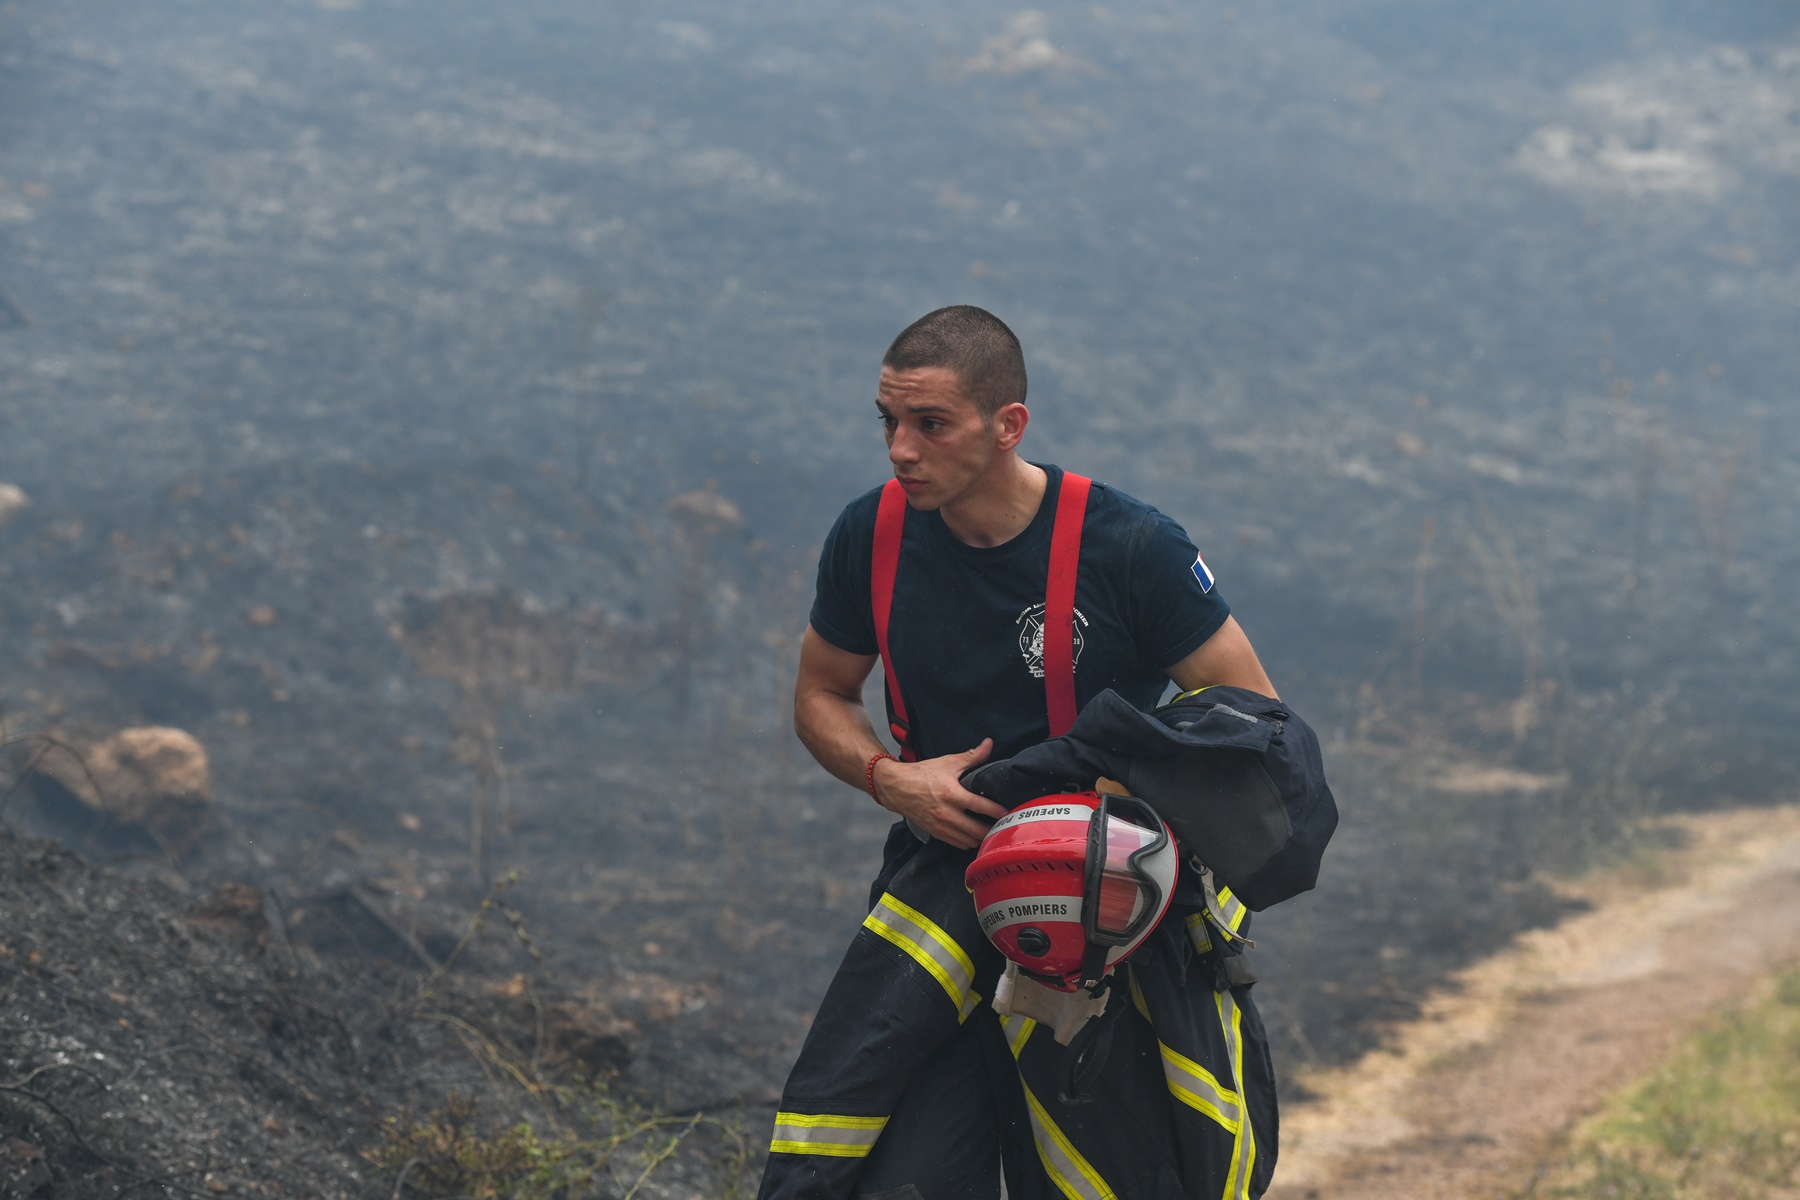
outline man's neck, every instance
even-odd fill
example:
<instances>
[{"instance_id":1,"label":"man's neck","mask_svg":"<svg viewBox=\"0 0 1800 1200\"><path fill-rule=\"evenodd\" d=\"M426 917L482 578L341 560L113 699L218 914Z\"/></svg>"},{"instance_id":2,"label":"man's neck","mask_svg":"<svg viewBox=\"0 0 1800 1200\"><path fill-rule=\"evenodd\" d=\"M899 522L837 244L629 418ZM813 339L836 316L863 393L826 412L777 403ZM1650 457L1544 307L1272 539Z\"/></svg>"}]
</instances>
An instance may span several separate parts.
<instances>
[{"instance_id":1,"label":"man's neck","mask_svg":"<svg viewBox=\"0 0 1800 1200\"><path fill-rule=\"evenodd\" d=\"M1047 490L1048 475L1045 470L1027 462L1014 453L997 463L993 472L939 510L945 524L952 534L965 544L985 548L1002 545L1020 534L1028 527L1040 508Z\"/></svg>"}]
</instances>

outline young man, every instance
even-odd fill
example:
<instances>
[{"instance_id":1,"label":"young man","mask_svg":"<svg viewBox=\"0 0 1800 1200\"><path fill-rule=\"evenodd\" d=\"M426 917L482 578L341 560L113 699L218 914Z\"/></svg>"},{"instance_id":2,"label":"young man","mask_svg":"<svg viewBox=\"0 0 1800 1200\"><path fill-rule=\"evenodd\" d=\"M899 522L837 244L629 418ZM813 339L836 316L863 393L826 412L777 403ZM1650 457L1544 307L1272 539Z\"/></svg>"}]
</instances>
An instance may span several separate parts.
<instances>
[{"instance_id":1,"label":"young man","mask_svg":"<svg viewBox=\"0 0 1800 1200\"><path fill-rule=\"evenodd\" d=\"M1045 605L1050 547L1065 472L1026 461L1018 451L1029 422L1024 361L1016 336L989 312L960 305L931 312L899 335L884 357L876 403L906 509L893 578L886 648L905 711L902 725L889 687L889 728L904 732L906 762L888 755L862 703L863 685L877 660L873 546L882 488L860 497L842 513L825 544L796 686L796 732L825 769L902 818L890 837L869 920L834 982L783 1097L763 1197L986 1199L1000 1195L1000 1146L1005 1142L1008 1194L1102 1195L1143 1184L1105 1177L1162 1155L1170 1181L1223 1172L1229 1192L1257 1194L1273 1161L1273 1098L1246 1095L1240 1045L1208 1110L1225 1133L1217 1173L1163 1133L1166 1095L1146 999L1136 996L1145 1020L1098 1109L1058 1115L1012 1073L1031 1029L1002 1029L988 1005L999 956L948 914L970 906L960 876L990 822L1006 810L961 786L962 775L991 756L1007 757L1050 736L1045 697ZM1274 696L1273 687L1195 547L1175 521L1098 482L1088 492L1075 582L1072 654L1077 705L1108 687L1148 710L1172 680L1182 691L1223 683ZM1227 1041L1247 1030L1261 1054L1261 1031L1246 993L1228 999ZM1186 968L1174 960L1168 996L1178 997ZM1244 1113L1264 1106L1266 1133ZM1253 1169L1257 1141L1264 1141L1262 1170Z\"/></svg>"}]
</instances>

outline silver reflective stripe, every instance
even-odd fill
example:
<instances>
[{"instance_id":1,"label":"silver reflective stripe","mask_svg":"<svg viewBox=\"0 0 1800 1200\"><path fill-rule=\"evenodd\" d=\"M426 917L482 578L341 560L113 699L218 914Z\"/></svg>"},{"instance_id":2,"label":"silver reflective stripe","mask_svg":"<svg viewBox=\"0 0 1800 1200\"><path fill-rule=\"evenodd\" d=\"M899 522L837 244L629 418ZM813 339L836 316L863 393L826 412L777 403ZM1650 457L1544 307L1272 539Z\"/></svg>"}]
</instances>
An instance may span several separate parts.
<instances>
[{"instance_id":1,"label":"silver reflective stripe","mask_svg":"<svg viewBox=\"0 0 1800 1200\"><path fill-rule=\"evenodd\" d=\"M1000 1019L1009 1047L1015 1059L1018 1059L1037 1024L1036 1020L1015 1015L1002 1015Z\"/></svg>"},{"instance_id":2,"label":"silver reflective stripe","mask_svg":"<svg viewBox=\"0 0 1800 1200\"><path fill-rule=\"evenodd\" d=\"M1235 935L1241 926L1247 910L1244 904L1226 887L1216 894L1220 907L1218 915L1221 919L1226 929Z\"/></svg>"},{"instance_id":3,"label":"silver reflective stripe","mask_svg":"<svg viewBox=\"0 0 1800 1200\"><path fill-rule=\"evenodd\" d=\"M973 990L975 968L968 954L933 921L890 894L884 894L863 923L870 931L902 949L940 983L957 1010L959 1023L967 1018L980 999Z\"/></svg>"},{"instance_id":4,"label":"silver reflective stripe","mask_svg":"<svg viewBox=\"0 0 1800 1200\"><path fill-rule=\"evenodd\" d=\"M1105 1182L1056 1125L1029 1087L1025 1085L1024 1089L1040 1159L1056 1188L1069 1200L1116 1200L1117 1195Z\"/></svg>"},{"instance_id":5,"label":"silver reflective stripe","mask_svg":"<svg viewBox=\"0 0 1800 1200\"><path fill-rule=\"evenodd\" d=\"M1235 1135L1238 1130L1241 1119L1241 1107L1238 1094L1220 1083L1214 1075L1199 1064L1159 1042L1164 1073L1171 1094L1189 1106L1210 1117Z\"/></svg>"},{"instance_id":6,"label":"silver reflective stripe","mask_svg":"<svg viewBox=\"0 0 1800 1200\"><path fill-rule=\"evenodd\" d=\"M1215 1075L1199 1063L1179 1053L1158 1039L1159 1049L1167 1085L1172 1095L1191 1107L1217 1121L1229 1132L1236 1134L1242 1117L1241 1099L1238 1093L1219 1081ZM1134 1005L1147 1022L1154 1026L1146 999L1133 971L1130 978L1130 995Z\"/></svg>"},{"instance_id":7,"label":"silver reflective stripe","mask_svg":"<svg viewBox=\"0 0 1800 1200\"><path fill-rule=\"evenodd\" d=\"M1049 895L1024 897L998 902L979 911L978 919L983 932L989 936L1001 929L1036 922L1065 922L1080 923L1083 911L1083 900L1078 897Z\"/></svg>"},{"instance_id":8,"label":"silver reflective stripe","mask_svg":"<svg viewBox=\"0 0 1800 1200\"><path fill-rule=\"evenodd\" d=\"M1254 948L1256 944L1253 940L1238 935L1237 931L1242 924L1248 909L1228 889L1216 890L1215 878L1211 870L1202 868L1201 879L1205 910L1227 941L1235 941L1248 948Z\"/></svg>"},{"instance_id":9,"label":"silver reflective stripe","mask_svg":"<svg viewBox=\"0 0 1800 1200\"><path fill-rule=\"evenodd\" d=\"M1241 1118L1236 1129L1232 1157L1222 1200L1249 1200L1251 1179L1256 1158L1256 1145L1251 1120ZM1215 994L1230 1065L1233 1085L1241 1099L1243 1095L1243 1073L1242 1014L1228 988Z\"/></svg>"},{"instance_id":10,"label":"silver reflective stripe","mask_svg":"<svg viewBox=\"0 0 1800 1200\"><path fill-rule=\"evenodd\" d=\"M1056 1187L1067 1200L1116 1200L1116 1194L1077 1150L1045 1110L1021 1075L1020 1083L1026 1098L1036 1146L1043 1166ZM1015 1060L1019 1057L1037 1025L1035 1020L1014 1015L999 1018Z\"/></svg>"},{"instance_id":11,"label":"silver reflective stripe","mask_svg":"<svg viewBox=\"0 0 1800 1200\"><path fill-rule=\"evenodd\" d=\"M868 1117L827 1114L810 1114L778 1112L770 1147L771 1153L808 1154L836 1157L864 1157L870 1152L887 1122L888 1117Z\"/></svg>"},{"instance_id":12,"label":"silver reflective stripe","mask_svg":"<svg viewBox=\"0 0 1800 1200\"><path fill-rule=\"evenodd\" d=\"M1040 805L1036 807L1019 809L999 819L989 830L984 839L1004 830L1028 824L1053 820L1079 823L1085 826L1090 823L1095 810L1085 805Z\"/></svg>"}]
</instances>

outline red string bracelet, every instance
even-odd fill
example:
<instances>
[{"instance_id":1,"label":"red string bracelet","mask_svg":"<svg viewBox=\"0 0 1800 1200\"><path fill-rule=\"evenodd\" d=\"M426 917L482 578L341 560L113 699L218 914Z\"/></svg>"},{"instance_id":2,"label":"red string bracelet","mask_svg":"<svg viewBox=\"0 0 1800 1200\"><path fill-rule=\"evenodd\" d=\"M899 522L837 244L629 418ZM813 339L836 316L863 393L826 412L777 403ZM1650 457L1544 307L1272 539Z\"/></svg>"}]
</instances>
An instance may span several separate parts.
<instances>
[{"instance_id":1,"label":"red string bracelet","mask_svg":"<svg viewBox=\"0 0 1800 1200\"><path fill-rule=\"evenodd\" d=\"M872 799L881 804L875 790L874 771L877 763L883 760L898 761L894 756L884 751L874 755L868 760L865 770L865 776L866 788Z\"/></svg>"}]
</instances>

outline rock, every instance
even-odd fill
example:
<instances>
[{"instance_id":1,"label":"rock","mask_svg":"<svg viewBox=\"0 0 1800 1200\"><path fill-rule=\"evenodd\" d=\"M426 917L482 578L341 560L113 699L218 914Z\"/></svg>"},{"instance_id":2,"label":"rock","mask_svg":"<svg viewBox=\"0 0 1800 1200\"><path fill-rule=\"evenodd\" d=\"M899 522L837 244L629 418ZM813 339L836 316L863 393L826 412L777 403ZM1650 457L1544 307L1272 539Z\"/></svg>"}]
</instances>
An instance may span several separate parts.
<instances>
[{"instance_id":1,"label":"rock","mask_svg":"<svg viewBox=\"0 0 1800 1200\"><path fill-rule=\"evenodd\" d=\"M335 878L343 883L305 898L283 913L289 937L319 952L350 958L380 958L401 965L437 971L445 958L456 950L463 914L444 905L427 904L394 892L395 881L355 880L335 871L325 877L329 883Z\"/></svg>"},{"instance_id":2,"label":"rock","mask_svg":"<svg viewBox=\"0 0 1800 1200\"><path fill-rule=\"evenodd\" d=\"M212 799L208 755L199 740L184 730L170 727L145 726L124 729L97 741L69 743L81 752L86 768L66 753L49 753L37 764L38 773L47 775L87 807L114 820L144 828L167 849L178 849L191 841L205 821Z\"/></svg>"},{"instance_id":3,"label":"rock","mask_svg":"<svg viewBox=\"0 0 1800 1200\"><path fill-rule=\"evenodd\" d=\"M16 1137L10 1137L0 1143L0 1197L24 1198L50 1194L45 1190L52 1180L42 1148L34 1142Z\"/></svg>"},{"instance_id":4,"label":"rock","mask_svg":"<svg viewBox=\"0 0 1800 1200\"><path fill-rule=\"evenodd\" d=\"M9 1182L8 1195L24 1198L50 1194L47 1189L54 1179L46 1164L40 1158L27 1165L21 1174Z\"/></svg>"},{"instance_id":5,"label":"rock","mask_svg":"<svg viewBox=\"0 0 1800 1200\"><path fill-rule=\"evenodd\" d=\"M32 502L29 496L20 488L13 484L0 483L0 527L6 525L10 519L31 506Z\"/></svg>"},{"instance_id":6,"label":"rock","mask_svg":"<svg viewBox=\"0 0 1800 1200\"><path fill-rule=\"evenodd\" d=\"M621 1071L630 1062L631 1052L625 1036L633 1027L610 1013L591 1005L573 1001L559 1001L546 1006L543 1025L548 1051L546 1058L550 1064L573 1066L585 1077L590 1079Z\"/></svg>"},{"instance_id":7,"label":"rock","mask_svg":"<svg viewBox=\"0 0 1800 1200\"><path fill-rule=\"evenodd\" d=\"M676 495L667 503L667 510L685 527L695 533L709 536L736 530L743 526L742 511L735 502L718 492L715 485L710 483L706 488Z\"/></svg>"},{"instance_id":8,"label":"rock","mask_svg":"<svg viewBox=\"0 0 1800 1200\"><path fill-rule=\"evenodd\" d=\"M267 945L270 931L264 908L263 892L254 886L227 881L218 886L211 897L196 908L190 917L190 924L214 931L243 950L259 950Z\"/></svg>"},{"instance_id":9,"label":"rock","mask_svg":"<svg viewBox=\"0 0 1800 1200\"><path fill-rule=\"evenodd\" d=\"M591 991L576 997L560 990L554 980L540 977L536 982L523 971L501 981L490 976L479 983L467 975L472 965L466 957L458 959L458 972L438 982L439 1001L447 1010L479 1024L537 1066L549 1078L566 1082L572 1078L597 1081L626 1069L633 1057L629 1039L639 1034L638 1025L615 1014L605 998Z\"/></svg>"}]
</instances>

